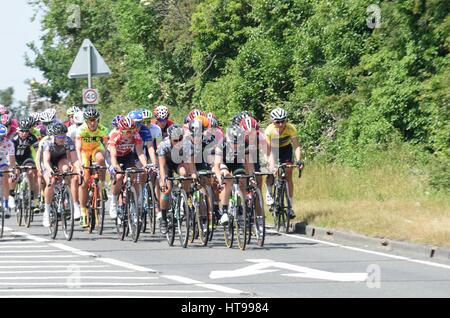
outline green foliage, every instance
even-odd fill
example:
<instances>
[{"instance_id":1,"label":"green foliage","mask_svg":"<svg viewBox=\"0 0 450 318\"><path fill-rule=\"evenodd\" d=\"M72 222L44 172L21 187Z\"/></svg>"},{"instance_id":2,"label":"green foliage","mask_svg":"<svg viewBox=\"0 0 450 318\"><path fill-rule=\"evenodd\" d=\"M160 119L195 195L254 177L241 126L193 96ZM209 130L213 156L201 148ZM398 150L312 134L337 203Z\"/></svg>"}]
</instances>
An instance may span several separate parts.
<instances>
[{"instance_id":1,"label":"green foliage","mask_svg":"<svg viewBox=\"0 0 450 318\"><path fill-rule=\"evenodd\" d=\"M28 64L42 70L49 83L43 92L57 102L65 96L65 104L79 103L85 82L67 79L67 72L83 39L90 37L114 73L111 77L95 79L94 84L101 92L101 108L105 119L137 107L152 107L159 103L168 104L177 120L181 120L189 109L197 107L216 112L225 126L235 113L245 109L252 111L262 123L267 123L269 110L279 106L288 109L290 121L297 126L305 155L362 167L370 156L399 143L414 147L418 153L425 153L430 182L436 187L450 189L448 168L450 164L449 63L450 33L449 0L378 1L381 11L381 27L372 29L368 27L366 8L375 2L367 0L152 0L148 6L141 6L137 0L51 0L35 0L46 8L43 20L42 48L30 44L37 56ZM67 6L77 3L81 9L81 29L67 28Z\"/></svg>"}]
</instances>

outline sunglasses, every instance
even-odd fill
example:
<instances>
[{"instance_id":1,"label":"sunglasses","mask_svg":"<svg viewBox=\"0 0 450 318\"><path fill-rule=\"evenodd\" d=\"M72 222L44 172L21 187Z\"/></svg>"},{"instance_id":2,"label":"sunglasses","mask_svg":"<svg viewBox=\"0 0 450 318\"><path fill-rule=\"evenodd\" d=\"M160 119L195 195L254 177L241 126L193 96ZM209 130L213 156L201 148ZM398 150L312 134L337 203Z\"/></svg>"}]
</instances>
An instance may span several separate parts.
<instances>
[{"instance_id":1,"label":"sunglasses","mask_svg":"<svg viewBox=\"0 0 450 318\"><path fill-rule=\"evenodd\" d=\"M280 124L285 123L285 120L280 120L282 121L274 121L275 124Z\"/></svg>"},{"instance_id":2,"label":"sunglasses","mask_svg":"<svg viewBox=\"0 0 450 318\"><path fill-rule=\"evenodd\" d=\"M163 123L167 122L167 119L157 119L157 121Z\"/></svg>"},{"instance_id":3,"label":"sunglasses","mask_svg":"<svg viewBox=\"0 0 450 318\"><path fill-rule=\"evenodd\" d=\"M173 142L179 142L183 140L183 137L182 137L178 139L172 139Z\"/></svg>"},{"instance_id":4,"label":"sunglasses","mask_svg":"<svg viewBox=\"0 0 450 318\"><path fill-rule=\"evenodd\" d=\"M64 138L67 136L63 135L58 135L54 137L57 139L60 140L66 139Z\"/></svg>"},{"instance_id":5,"label":"sunglasses","mask_svg":"<svg viewBox=\"0 0 450 318\"><path fill-rule=\"evenodd\" d=\"M122 134L124 135L127 134L132 133L135 131L133 130L122 130Z\"/></svg>"}]
</instances>

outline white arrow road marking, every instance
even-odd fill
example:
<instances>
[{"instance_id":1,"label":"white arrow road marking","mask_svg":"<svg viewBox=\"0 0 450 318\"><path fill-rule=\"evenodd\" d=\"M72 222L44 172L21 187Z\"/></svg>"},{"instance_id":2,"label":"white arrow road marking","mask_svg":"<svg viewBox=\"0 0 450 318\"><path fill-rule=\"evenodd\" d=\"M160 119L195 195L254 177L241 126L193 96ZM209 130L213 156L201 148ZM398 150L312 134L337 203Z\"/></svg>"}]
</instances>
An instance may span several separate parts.
<instances>
[{"instance_id":1,"label":"white arrow road marking","mask_svg":"<svg viewBox=\"0 0 450 318\"><path fill-rule=\"evenodd\" d=\"M263 274L269 272L279 271L277 270L266 270L265 268L273 267L297 272L298 273L284 274L281 275L285 276L298 277L316 279L330 280L344 282L357 282L366 281L369 273L338 273L318 270L307 267L299 266L281 262L277 262L269 259L247 259L248 262L257 263L257 264L244 267L240 269L227 271L212 271L209 277L212 279L236 277Z\"/></svg>"}]
</instances>

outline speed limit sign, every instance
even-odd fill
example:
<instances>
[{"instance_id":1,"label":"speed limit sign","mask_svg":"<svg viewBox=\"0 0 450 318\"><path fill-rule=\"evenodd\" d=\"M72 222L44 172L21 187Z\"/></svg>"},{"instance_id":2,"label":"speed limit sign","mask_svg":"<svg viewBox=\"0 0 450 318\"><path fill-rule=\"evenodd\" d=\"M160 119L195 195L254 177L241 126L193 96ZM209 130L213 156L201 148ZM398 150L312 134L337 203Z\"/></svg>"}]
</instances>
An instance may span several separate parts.
<instances>
[{"instance_id":1,"label":"speed limit sign","mask_svg":"<svg viewBox=\"0 0 450 318\"><path fill-rule=\"evenodd\" d=\"M98 104L99 100L99 97L98 90L94 89L84 89L83 92L83 104L86 105L91 105Z\"/></svg>"}]
</instances>

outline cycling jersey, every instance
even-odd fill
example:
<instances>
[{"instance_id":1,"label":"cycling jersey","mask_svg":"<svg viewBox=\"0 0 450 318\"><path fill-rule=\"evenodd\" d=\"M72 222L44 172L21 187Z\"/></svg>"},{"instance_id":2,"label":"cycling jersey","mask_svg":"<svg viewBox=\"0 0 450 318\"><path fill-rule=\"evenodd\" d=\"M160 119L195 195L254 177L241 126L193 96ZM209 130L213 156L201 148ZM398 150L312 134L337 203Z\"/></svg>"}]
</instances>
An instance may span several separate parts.
<instances>
[{"instance_id":1,"label":"cycling jersey","mask_svg":"<svg viewBox=\"0 0 450 318\"><path fill-rule=\"evenodd\" d=\"M96 131L91 131L88 127L87 123L83 123L77 130L76 135L76 139L81 138L82 143L81 144L81 151L91 151L99 147L103 147L101 141L108 137L108 130L104 125L98 124Z\"/></svg>"},{"instance_id":2,"label":"cycling jersey","mask_svg":"<svg viewBox=\"0 0 450 318\"><path fill-rule=\"evenodd\" d=\"M177 169L179 164L184 163L191 162L193 151L193 145L191 141L184 139L179 143L175 147L171 145L171 142L169 138L165 138L160 144L157 151L157 155L160 157L165 157L169 176L173 176L173 172Z\"/></svg>"},{"instance_id":3,"label":"cycling jersey","mask_svg":"<svg viewBox=\"0 0 450 318\"><path fill-rule=\"evenodd\" d=\"M42 171L44 171L43 159L45 150L50 152L50 162L52 166L57 166L58 162L65 157L66 158L68 153L75 151L75 145L71 138L65 135L64 144L60 145L56 144L54 136L46 136L40 141L39 146L39 165Z\"/></svg>"},{"instance_id":4,"label":"cycling jersey","mask_svg":"<svg viewBox=\"0 0 450 318\"><path fill-rule=\"evenodd\" d=\"M265 133L268 142L272 147L277 148L285 147L291 144L291 138L298 136L296 130L295 126L289 123L286 123L285 129L281 132L281 134L278 133L278 128L272 123L266 128Z\"/></svg>"},{"instance_id":5,"label":"cycling jersey","mask_svg":"<svg viewBox=\"0 0 450 318\"><path fill-rule=\"evenodd\" d=\"M169 119L168 118L166 126L163 128L160 127L160 130L161 128L163 138L167 137L168 133L167 134L167 129L172 125L175 123L171 120ZM152 124L157 125L156 122L156 120L152 120L151 122Z\"/></svg>"},{"instance_id":6,"label":"cycling jersey","mask_svg":"<svg viewBox=\"0 0 450 318\"><path fill-rule=\"evenodd\" d=\"M8 128L8 133L6 137L10 139L11 139L13 134L17 131L18 126L18 122L17 119L11 119L11 123L9 127Z\"/></svg>"},{"instance_id":7,"label":"cycling jersey","mask_svg":"<svg viewBox=\"0 0 450 318\"><path fill-rule=\"evenodd\" d=\"M15 152L13 142L7 138L4 138L3 141L0 141L0 168L4 167L9 166L10 162L10 156L13 156Z\"/></svg>"},{"instance_id":8,"label":"cycling jersey","mask_svg":"<svg viewBox=\"0 0 450 318\"><path fill-rule=\"evenodd\" d=\"M125 156L132 152L136 145L142 145L142 139L137 131L130 134L123 135L121 130L113 129L109 135L108 148L115 145L116 149L117 157Z\"/></svg>"},{"instance_id":9,"label":"cycling jersey","mask_svg":"<svg viewBox=\"0 0 450 318\"><path fill-rule=\"evenodd\" d=\"M19 165L23 164L26 159L32 159L35 155L35 151L38 145L36 136L30 133L25 139L21 139L17 133L12 136L11 142L13 142L15 149L15 153L16 161Z\"/></svg>"}]
</instances>

